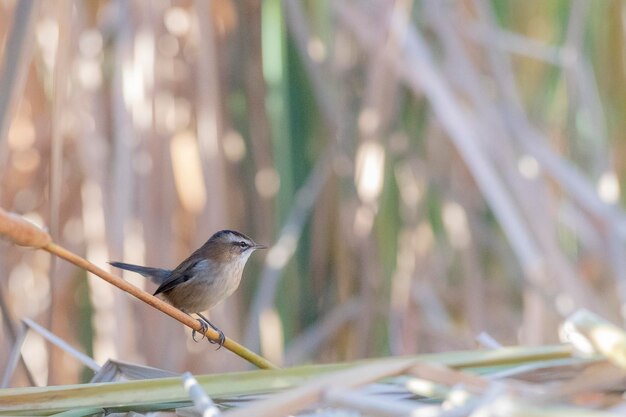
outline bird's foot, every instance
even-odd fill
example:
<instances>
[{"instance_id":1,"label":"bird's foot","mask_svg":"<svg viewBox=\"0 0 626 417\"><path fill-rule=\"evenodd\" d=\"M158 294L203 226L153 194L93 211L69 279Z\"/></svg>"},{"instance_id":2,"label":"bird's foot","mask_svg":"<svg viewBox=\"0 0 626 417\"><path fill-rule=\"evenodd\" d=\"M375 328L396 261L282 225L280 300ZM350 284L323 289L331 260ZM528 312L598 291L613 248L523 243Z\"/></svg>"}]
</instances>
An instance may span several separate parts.
<instances>
[{"instance_id":1,"label":"bird's foot","mask_svg":"<svg viewBox=\"0 0 626 417\"><path fill-rule=\"evenodd\" d=\"M218 341L215 341L209 338L206 339L212 344L218 344L218 348L215 350L219 350L224 344L226 339L224 334L218 327L214 325L205 317L201 314L197 313L199 317L201 317L205 322L208 326L209 326L219 334Z\"/></svg>"},{"instance_id":2,"label":"bird's foot","mask_svg":"<svg viewBox=\"0 0 626 417\"><path fill-rule=\"evenodd\" d=\"M225 341L225 336L223 332L219 329L213 326L211 326L215 331L219 333L219 337L217 342L209 338L206 339L212 344L218 344L218 346L216 350L218 350L224 345Z\"/></svg>"},{"instance_id":3,"label":"bird's foot","mask_svg":"<svg viewBox=\"0 0 626 417\"><path fill-rule=\"evenodd\" d=\"M205 336L206 338L206 332L208 329L210 323L209 323L203 319L198 319L199 324L200 322L201 327L200 331L202 336L200 340L202 340ZM192 338L197 344L198 340L197 341L195 337L196 333L197 333L196 330L192 330ZM210 342L211 340L207 338Z\"/></svg>"}]
</instances>

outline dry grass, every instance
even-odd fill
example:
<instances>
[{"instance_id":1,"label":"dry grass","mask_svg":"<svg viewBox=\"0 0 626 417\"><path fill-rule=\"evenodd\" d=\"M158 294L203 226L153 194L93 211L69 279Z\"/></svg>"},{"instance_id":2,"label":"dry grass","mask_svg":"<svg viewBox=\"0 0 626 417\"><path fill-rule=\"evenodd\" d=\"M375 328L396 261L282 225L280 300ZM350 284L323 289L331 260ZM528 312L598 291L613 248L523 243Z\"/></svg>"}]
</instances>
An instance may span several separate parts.
<instances>
[{"instance_id":1,"label":"dry grass","mask_svg":"<svg viewBox=\"0 0 626 417\"><path fill-rule=\"evenodd\" d=\"M20 0L0 3L0 206L48 227L55 241L103 268L110 259L168 267L176 264L220 228L240 229L271 248L265 260L251 259L239 292L210 314L227 334L280 364L345 361L368 357L474 348L480 331L492 336L495 345L555 343L558 324L573 311L584 307L622 325L626 299L625 214L620 204L625 104L623 2L395 1L267 1L51 2ZM10 386L68 384L90 379L82 364L33 333L25 336L22 363L12 354L23 318L30 318L101 364L111 358L194 374L243 370L246 365L226 352L194 344L180 326L96 278L48 255L3 244L0 254L1 362L16 364ZM151 290L149 283L130 275L124 278L141 289ZM354 401L351 393L339 403Z\"/></svg>"}]
</instances>

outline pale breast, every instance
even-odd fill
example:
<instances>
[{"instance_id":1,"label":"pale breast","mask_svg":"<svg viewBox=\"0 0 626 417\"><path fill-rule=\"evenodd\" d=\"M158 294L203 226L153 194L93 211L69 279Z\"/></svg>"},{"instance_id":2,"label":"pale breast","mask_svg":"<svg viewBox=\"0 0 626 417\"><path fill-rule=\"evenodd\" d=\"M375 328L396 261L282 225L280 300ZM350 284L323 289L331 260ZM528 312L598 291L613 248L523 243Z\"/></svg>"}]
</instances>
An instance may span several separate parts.
<instances>
[{"instance_id":1,"label":"pale breast","mask_svg":"<svg viewBox=\"0 0 626 417\"><path fill-rule=\"evenodd\" d=\"M210 309L228 297L238 288L245 263L245 259L231 262L226 265L219 267L207 260L203 260L194 266L194 278L187 281L164 293L164 297L173 305L190 313L201 312Z\"/></svg>"}]
</instances>

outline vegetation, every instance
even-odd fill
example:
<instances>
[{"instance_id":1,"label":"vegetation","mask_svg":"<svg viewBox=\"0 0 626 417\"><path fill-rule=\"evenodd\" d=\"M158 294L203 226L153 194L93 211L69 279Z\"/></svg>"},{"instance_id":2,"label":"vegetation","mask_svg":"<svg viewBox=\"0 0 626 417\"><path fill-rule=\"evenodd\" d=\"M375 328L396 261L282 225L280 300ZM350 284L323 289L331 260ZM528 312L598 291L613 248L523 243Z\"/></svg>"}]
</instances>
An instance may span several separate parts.
<instances>
[{"instance_id":1,"label":"vegetation","mask_svg":"<svg viewBox=\"0 0 626 417\"><path fill-rule=\"evenodd\" d=\"M626 300L626 221L621 192L626 105L624 3L550 0L394 1L136 1L21 0L0 2L0 206L46 228L52 241L105 270L112 259L166 268L176 265L217 230L232 227L271 247L266 255L250 258L240 289L210 316L229 337L280 366L346 362L375 357L409 355L507 345L546 345L558 342L558 326L575 311L585 308L623 326ZM226 373L246 370L251 366L225 349L194 343L185 327L80 268L43 252L0 243L0 357L7 367L5 387L86 383L108 359L141 364L173 372ZM150 293L151 283L130 274L122 278ZM37 323L59 339L53 344L29 323Z\"/></svg>"}]
</instances>

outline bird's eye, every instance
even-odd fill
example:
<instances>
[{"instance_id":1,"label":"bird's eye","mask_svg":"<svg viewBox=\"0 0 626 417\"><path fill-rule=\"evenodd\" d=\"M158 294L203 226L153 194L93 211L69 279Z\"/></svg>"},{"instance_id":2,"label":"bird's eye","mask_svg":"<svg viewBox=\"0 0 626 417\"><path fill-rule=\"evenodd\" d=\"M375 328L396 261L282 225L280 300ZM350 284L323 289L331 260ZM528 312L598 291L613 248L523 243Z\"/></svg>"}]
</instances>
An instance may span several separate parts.
<instances>
[{"instance_id":1,"label":"bird's eye","mask_svg":"<svg viewBox=\"0 0 626 417\"><path fill-rule=\"evenodd\" d=\"M237 243L237 245L243 248L247 247L248 246L246 242L242 241L241 241Z\"/></svg>"}]
</instances>

